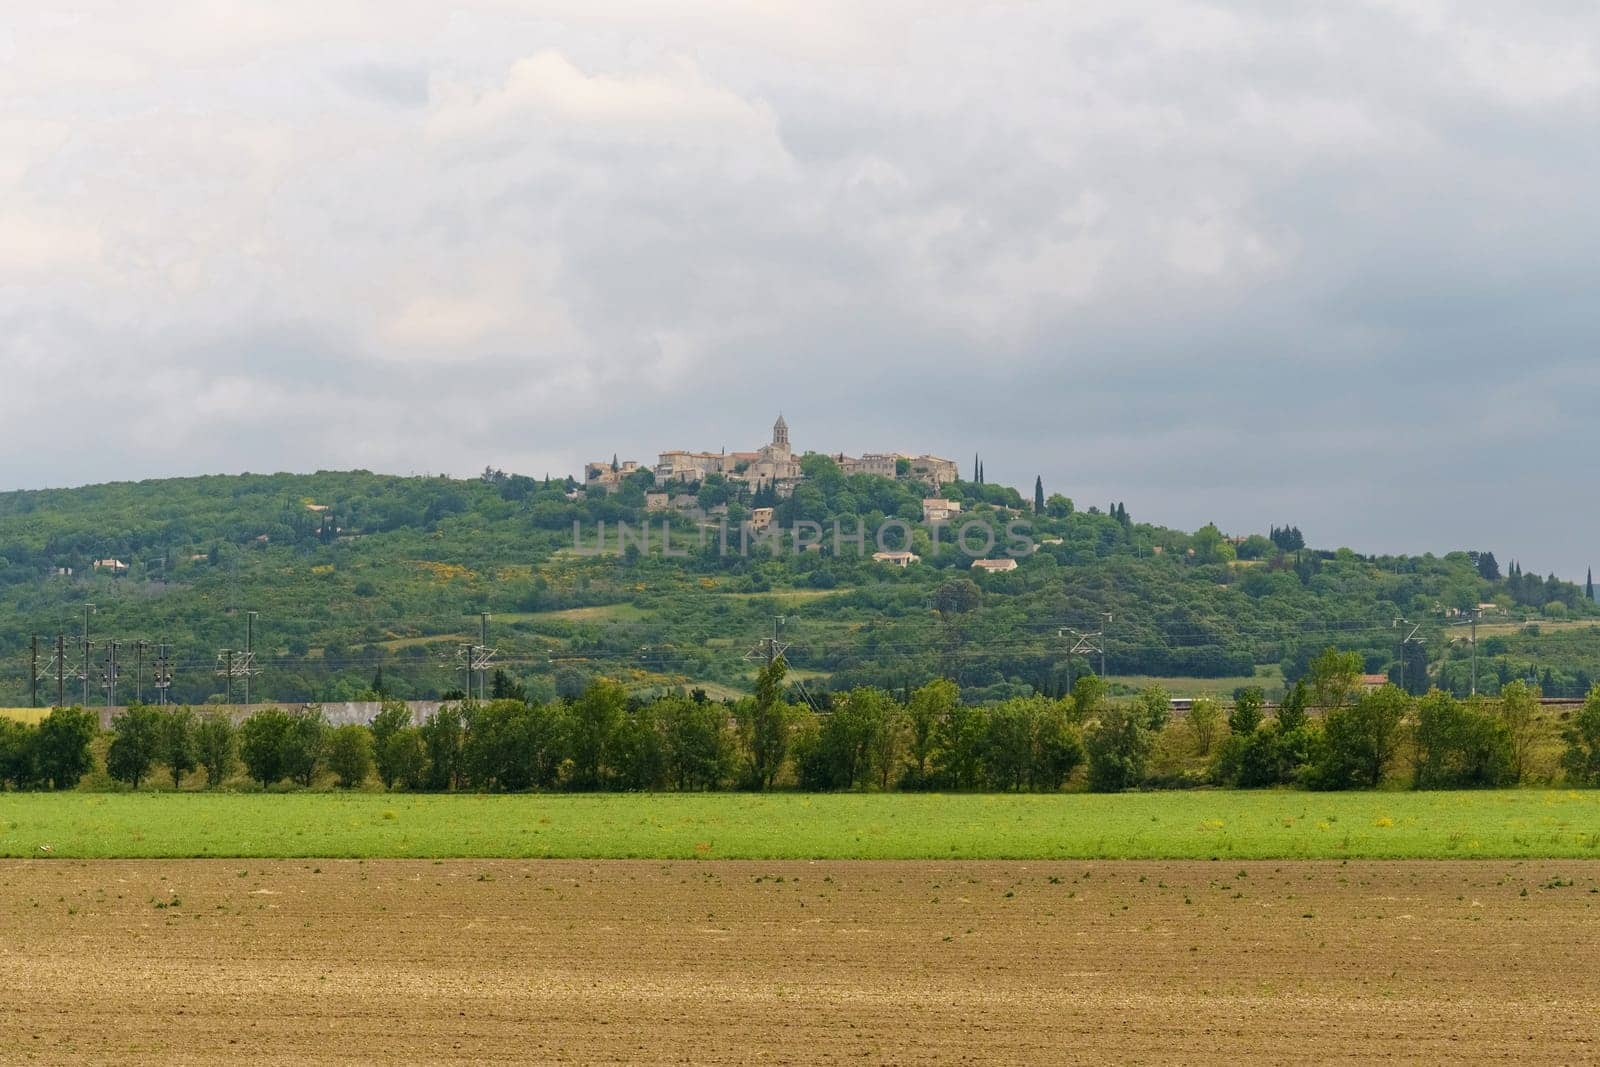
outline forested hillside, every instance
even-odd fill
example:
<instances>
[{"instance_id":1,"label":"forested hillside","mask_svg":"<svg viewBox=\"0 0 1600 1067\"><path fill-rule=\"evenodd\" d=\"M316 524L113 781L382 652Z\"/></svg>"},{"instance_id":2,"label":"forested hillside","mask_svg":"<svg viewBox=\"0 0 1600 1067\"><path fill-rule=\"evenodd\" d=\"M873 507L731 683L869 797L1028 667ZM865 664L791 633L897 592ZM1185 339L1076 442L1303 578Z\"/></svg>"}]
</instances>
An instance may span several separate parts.
<instances>
[{"instance_id":1,"label":"forested hillside","mask_svg":"<svg viewBox=\"0 0 1600 1067\"><path fill-rule=\"evenodd\" d=\"M1192 534L1134 522L1124 505L1081 508L1061 494L1027 500L1009 487L957 482L941 494L963 503L962 520L1025 521L1037 549L1009 573L978 575L948 542L936 554L924 528L911 535L921 561L903 569L874 560L847 540L836 553L831 528L921 520L923 489L901 480L843 475L823 456L805 457L807 478L790 499L759 501L712 477L697 490L705 512L726 506L732 544L725 554L701 515L646 513L647 471L611 495L590 497L570 484L491 472L470 481L351 472L203 477L0 494L0 704L28 703L32 636L40 636L41 700L54 698L54 636L66 634L68 693L81 695L82 636L88 604L91 702L105 700L101 671L110 641L119 642L119 702L148 687L157 644L171 647L174 700L199 703L223 694L217 652L245 647L246 612L257 612L255 696L284 700L349 699L376 690L397 696L435 696L463 686L462 645L477 641L483 611L496 666L534 695L577 692L595 674L613 677L636 689L683 685L723 696L750 688L752 647L777 628L794 678L817 691L868 683L899 689L947 675L977 700L1067 691L1074 677L1100 665L1098 653L1071 654L1079 632L1101 631L1111 683L1137 689L1149 675L1165 678L1175 693L1256 682L1277 690L1328 644L1360 651L1367 667L1417 690L1435 684L1464 694L1472 683L1468 618L1481 604L1477 672L1480 692L1530 674L1551 695L1583 693L1600 673L1595 608L1580 586L1503 567L1491 552L1369 558L1344 550L1311 549L1292 525L1236 540L1210 526ZM824 532L814 552L759 546L741 556L738 529L754 507L770 503L777 526L816 521ZM654 540L600 556L574 552L574 522L592 550L598 523L650 521ZM674 556L662 554L660 524L670 525Z\"/></svg>"}]
</instances>

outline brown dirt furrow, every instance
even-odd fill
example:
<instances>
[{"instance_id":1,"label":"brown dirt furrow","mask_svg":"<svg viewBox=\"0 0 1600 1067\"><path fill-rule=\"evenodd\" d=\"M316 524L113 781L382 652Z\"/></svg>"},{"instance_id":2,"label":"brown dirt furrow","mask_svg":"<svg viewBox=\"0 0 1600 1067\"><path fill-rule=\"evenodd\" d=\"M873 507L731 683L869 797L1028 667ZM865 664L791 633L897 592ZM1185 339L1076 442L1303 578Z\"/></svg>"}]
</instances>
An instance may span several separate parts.
<instances>
[{"instance_id":1,"label":"brown dirt furrow","mask_svg":"<svg viewBox=\"0 0 1600 1067\"><path fill-rule=\"evenodd\" d=\"M1600 1060L1600 972L1591 959L1600 937L1600 864L1575 862L1385 863L1032 863L367 861L40 861L0 863L0 1062L257 1062L840 1063L1448 1061L1575 1062Z\"/></svg>"}]
</instances>

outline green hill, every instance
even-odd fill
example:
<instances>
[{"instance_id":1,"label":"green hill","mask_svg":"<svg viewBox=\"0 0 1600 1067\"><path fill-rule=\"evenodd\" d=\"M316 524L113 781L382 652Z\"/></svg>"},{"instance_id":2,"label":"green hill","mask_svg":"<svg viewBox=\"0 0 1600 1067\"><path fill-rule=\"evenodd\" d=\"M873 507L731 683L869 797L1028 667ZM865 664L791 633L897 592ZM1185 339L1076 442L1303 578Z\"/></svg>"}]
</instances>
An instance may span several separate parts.
<instances>
[{"instance_id":1,"label":"green hill","mask_svg":"<svg viewBox=\"0 0 1600 1067\"><path fill-rule=\"evenodd\" d=\"M1463 693L1470 683L1470 649L1459 611L1494 602L1479 644L1479 690L1534 673L1552 694L1580 694L1600 672L1595 608L1573 584L1500 571L1492 557L1469 553L1376 558L1299 547L1297 530L1232 543L1210 528L1191 534L1131 521L1124 508L1078 510L1059 496L1039 515L1011 488L957 482L942 494L963 504L962 519L1027 522L1038 549L1011 572L977 576L949 543L936 555L925 530L912 535L922 561L901 570L847 544L833 552L831 526L921 520L923 488L888 478L842 475L826 457L806 456L807 478L791 498L763 502L712 478L697 491L703 508L728 507L729 554L697 518L646 513L647 472L609 496L568 498L572 485L492 472L474 480L384 476L361 471L189 478L0 494L0 704L27 704L31 635L41 635L41 668L49 661L56 633L66 633L69 678L77 675L86 604L97 665L114 639L124 668L118 701L135 693L136 641L172 647L175 699L198 703L223 692L217 650L244 647L246 611L258 612L256 695L281 700L352 699L380 683L392 695L428 697L462 686L461 645L477 638L480 612L487 612L496 664L535 693L565 691L600 673L640 688L688 683L718 695L747 687L752 665L746 653L783 618L781 637L797 676L816 691L865 681L898 688L945 672L978 699L1034 689L1061 692L1099 656L1070 655L1075 639L1061 629L1104 630L1108 674L1131 685L1153 678L1213 680L1212 688L1295 676L1327 644L1361 650L1369 670L1399 673L1401 617L1421 626L1407 652L1407 687L1436 683ZM820 550L738 553L738 524L759 504L772 503L777 526L815 521L824 533ZM574 553L574 522L591 548L601 521L614 548L617 523L654 523L649 547L600 556ZM675 556L663 555L659 524L669 524ZM95 672L91 700L105 699ZM53 698L53 672L40 693Z\"/></svg>"}]
</instances>

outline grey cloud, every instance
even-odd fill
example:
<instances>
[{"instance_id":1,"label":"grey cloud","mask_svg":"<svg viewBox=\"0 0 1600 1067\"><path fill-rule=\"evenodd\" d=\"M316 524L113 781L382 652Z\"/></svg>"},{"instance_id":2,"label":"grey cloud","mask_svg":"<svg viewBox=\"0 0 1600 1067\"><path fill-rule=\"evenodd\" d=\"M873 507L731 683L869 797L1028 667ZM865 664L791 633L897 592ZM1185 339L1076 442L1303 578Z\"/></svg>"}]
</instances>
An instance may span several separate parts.
<instances>
[{"instance_id":1,"label":"grey cloud","mask_svg":"<svg viewBox=\"0 0 1600 1067\"><path fill-rule=\"evenodd\" d=\"M422 5L286 6L247 30L178 13L158 27L108 9L78 36L21 27L0 143L0 364L15 387L15 436L0 448L0 485L40 485L187 471L347 466L470 473L487 464L558 474L596 456L758 443L781 407L801 448L934 450L1026 487L1035 475L1086 504L1121 499L1142 519L1243 530L1293 520L1316 539L1375 549L1487 547L1536 569L1581 574L1600 507L1567 487L1587 482L1600 313L1595 305L1600 96L1599 18L1588 5L1352 4L1313 12L1267 3L796 5L706 5L684 20L610 4L545 5L535 14L487 1L443 11ZM172 432L135 431L84 411L165 412ZM43 435L54 444L43 456L14 442Z\"/></svg>"}]
</instances>

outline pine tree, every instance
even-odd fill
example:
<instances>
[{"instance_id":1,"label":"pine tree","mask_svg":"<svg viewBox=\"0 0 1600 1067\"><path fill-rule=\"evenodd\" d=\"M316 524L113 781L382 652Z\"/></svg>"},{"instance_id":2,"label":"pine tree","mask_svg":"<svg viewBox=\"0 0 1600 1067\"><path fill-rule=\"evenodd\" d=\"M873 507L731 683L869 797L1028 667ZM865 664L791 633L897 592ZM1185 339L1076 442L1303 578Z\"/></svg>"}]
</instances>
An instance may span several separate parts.
<instances>
[{"instance_id":1,"label":"pine tree","mask_svg":"<svg viewBox=\"0 0 1600 1067\"><path fill-rule=\"evenodd\" d=\"M1045 507L1045 499L1044 490L1042 484L1042 476L1036 476L1036 482L1034 492L1034 510L1036 514L1043 514Z\"/></svg>"}]
</instances>

